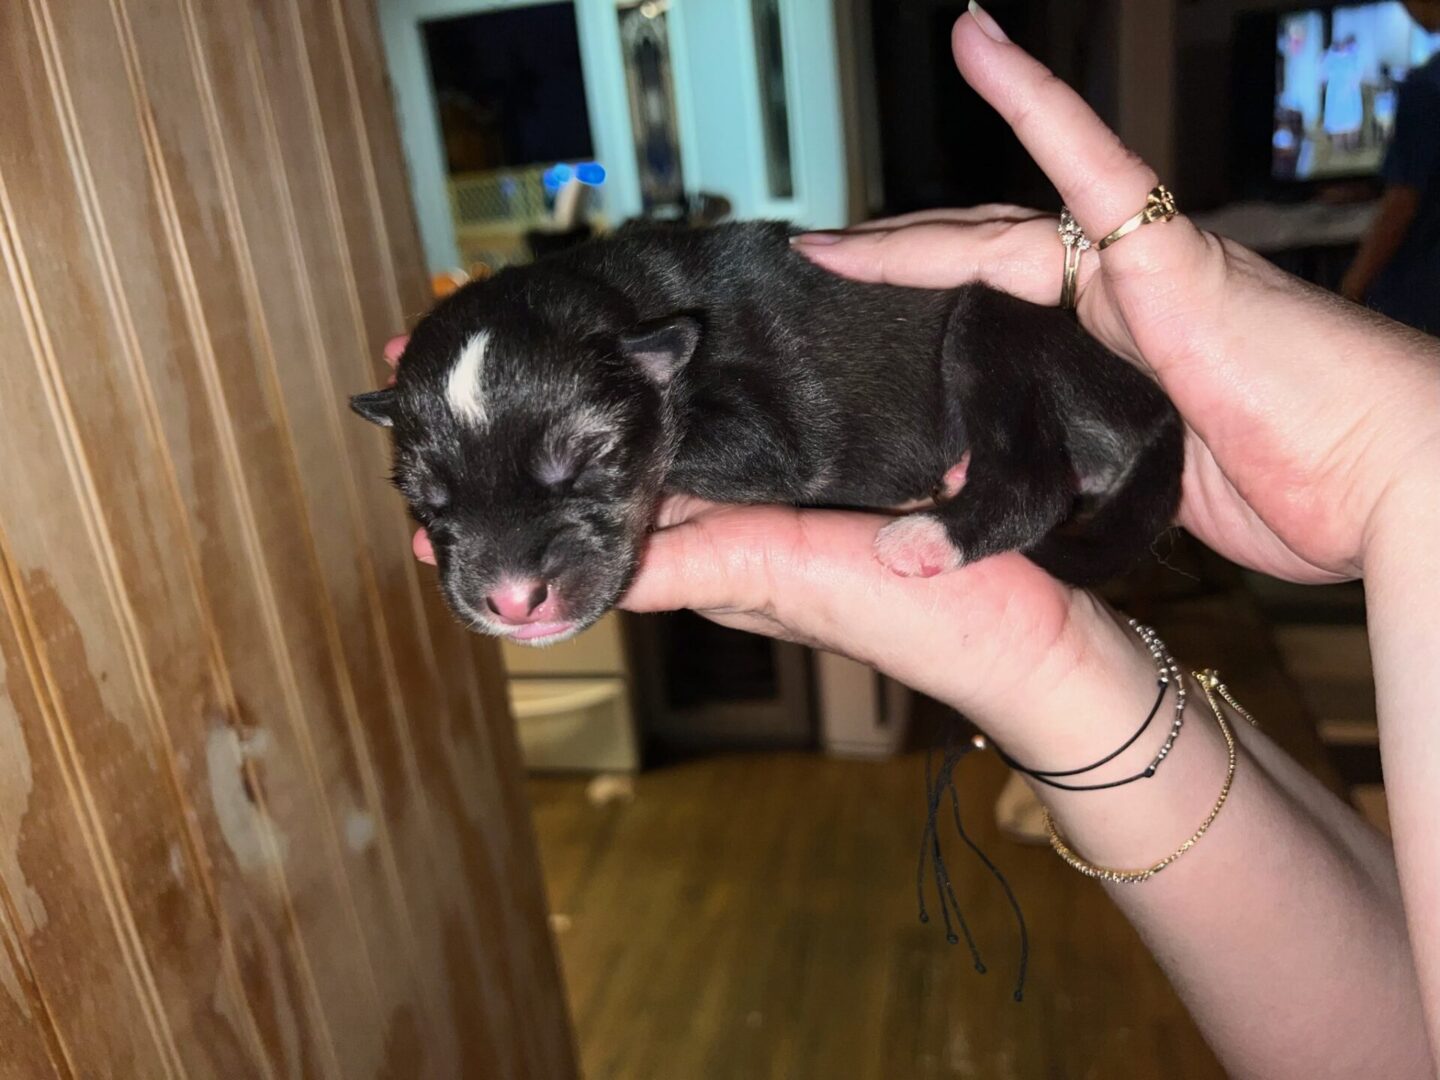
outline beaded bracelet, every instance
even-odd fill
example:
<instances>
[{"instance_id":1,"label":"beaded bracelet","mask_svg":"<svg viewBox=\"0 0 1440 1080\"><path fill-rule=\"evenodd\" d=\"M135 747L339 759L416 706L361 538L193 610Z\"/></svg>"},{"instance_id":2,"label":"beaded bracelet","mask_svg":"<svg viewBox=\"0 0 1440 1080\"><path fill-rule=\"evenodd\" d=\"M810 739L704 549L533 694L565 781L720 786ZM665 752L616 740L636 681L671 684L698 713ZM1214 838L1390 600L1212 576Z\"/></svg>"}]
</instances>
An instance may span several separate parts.
<instances>
[{"instance_id":1,"label":"beaded bracelet","mask_svg":"<svg viewBox=\"0 0 1440 1080\"><path fill-rule=\"evenodd\" d=\"M1210 812L1195 832L1170 854L1145 869L1125 870L1098 866L1087 861L1073 850L1061 836L1048 808L1043 808L1043 820L1053 849L1070 866L1086 876L1115 884L1136 884L1148 880L1173 863L1198 843L1218 816L1228 798L1235 774L1238 754L1236 738L1216 698L1217 693L1241 716L1254 726L1256 721L1233 697L1212 668L1203 672L1195 672L1194 676L1201 687L1227 745L1227 771L1220 793Z\"/></svg>"}]
</instances>

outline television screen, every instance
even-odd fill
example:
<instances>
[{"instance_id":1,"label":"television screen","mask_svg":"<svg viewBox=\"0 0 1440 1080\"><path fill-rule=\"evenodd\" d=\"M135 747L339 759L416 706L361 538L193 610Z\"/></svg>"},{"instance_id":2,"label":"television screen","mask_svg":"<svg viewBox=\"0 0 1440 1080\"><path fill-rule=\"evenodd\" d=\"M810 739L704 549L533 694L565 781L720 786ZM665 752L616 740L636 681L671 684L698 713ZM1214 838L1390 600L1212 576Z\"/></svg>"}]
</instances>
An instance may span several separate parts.
<instances>
[{"instance_id":1,"label":"television screen","mask_svg":"<svg viewBox=\"0 0 1440 1080\"><path fill-rule=\"evenodd\" d=\"M1272 145L1272 177L1278 181L1315 180L1373 175L1379 168L1395 122L1396 90L1410 70L1440 51L1440 35L1429 35L1409 17L1401 2L1381 2L1294 12L1277 18L1275 112Z\"/></svg>"}]
</instances>

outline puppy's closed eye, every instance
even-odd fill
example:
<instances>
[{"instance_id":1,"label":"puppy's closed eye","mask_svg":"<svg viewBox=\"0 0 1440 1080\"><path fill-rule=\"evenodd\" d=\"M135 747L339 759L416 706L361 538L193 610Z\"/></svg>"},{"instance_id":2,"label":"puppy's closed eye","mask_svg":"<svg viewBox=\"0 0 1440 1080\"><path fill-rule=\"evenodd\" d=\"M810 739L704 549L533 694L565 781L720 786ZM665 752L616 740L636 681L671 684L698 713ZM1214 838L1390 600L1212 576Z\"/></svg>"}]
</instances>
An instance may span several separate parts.
<instances>
[{"instance_id":1,"label":"puppy's closed eye","mask_svg":"<svg viewBox=\"0 0 1440 1080\"><path fill-rule=\"evenodd\" d=\"M420 504L426 512L433 516L438 516L450 508L450 498L448 492L441 488L433 488L428 490Z\"/></svg>"},{"instance_id":2,"label":"puppy's closed eye","mask_svg":"<svg viewBox=\"0 0 1440 1080\"><path fill-rule=\"evenodd\" d=\"M426 524L449 509L451 501L450 493L446 486L433 478L417 476L396 476L395 482L416 515Z\"/></svg>"},{"instance_id":3,"label":"puppy's closed eye","mask_svg":"<svg viewBox=\"0 0 1440 1080\"><path fill-rule=\"evenodd\" d=\"M593 426L553 433L546 441L534 464L534 475L543 486L557 492L567 490L604 465L606 458L617 444L617 437L614 431Z\"/></svg>"},{"instance_id":4,"label":"puppy's closed eye","mask_svg":"<svg viewBox=\"0 0 1440 1080\"><path fill-rule=\"evenodd\" d=\"M534 475L543 486L555 493L569 491L602 471L612 446L610 442L597 443L590 440L564 447L549 449L540 455L535 464Z\"/></svg>"},{"instance_id":5,"label":"puppy's closed eye","mask_svg":"<svg viewBox=\"0 0 1440 1080\"><path fill-rule=\"evenodd\" d=\"M572 448L550 450L542 454L537 461L534 470L536 478L543 486L552 489L563 489L572 484L585 463L580 452Z\"/></svg>"}]
</instances>

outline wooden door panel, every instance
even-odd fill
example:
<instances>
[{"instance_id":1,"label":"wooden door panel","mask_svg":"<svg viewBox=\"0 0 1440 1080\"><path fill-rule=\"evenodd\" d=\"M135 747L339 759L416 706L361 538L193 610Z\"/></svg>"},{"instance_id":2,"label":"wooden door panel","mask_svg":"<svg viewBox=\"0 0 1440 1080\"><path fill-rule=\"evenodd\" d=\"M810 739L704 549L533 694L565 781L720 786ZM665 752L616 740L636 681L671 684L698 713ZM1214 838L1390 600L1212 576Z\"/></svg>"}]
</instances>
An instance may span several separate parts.
<instances>
[{"instance_id":1,"label":"wooden door panel","mask_svg":"<svg viewBox=\"0 0 1440 1080\"><path fill-rule=\"evenodd\" d=\"M425 283L368 2L323 0L23 0L0 6L0 99L12 104L0 119L0 461L0 809L0 1076L418 1076L573 1077L574 1057L496 652L454 626L411 558L398 499L379 482L387 468L383 440L347 413L344 396L376 380L379 346L425 306Z\"/></svg>"},{"instance_id":2,"label":"wooden door panel","mask_svg":"<svg viewBox=\"0 0 1440 1080\"><path fill-rule=\"evenodd\" d=\"M7 283L3 324L6 334L4 457L10 467L0 500L19 633L26 636L72 808L80 817L86 853L100 868L103 904L116 928L115 953L133 977L145 1021L134 1032L151 1031L161 1050L161 1076L183 1067L177 1032L210 1025L211 1013L242 1013L227 957L212 944L219 938L204 889L188 889L171 871L171 851L182 871L198 845L177 786L181 760L165 728L167 701L184 707L170 714L175 721L205 708L203 636L186 634L183 582L174 581L164 555L168 521L164 502L121 498L124 489L155 481L153 456L144 445L145 427L127 413L121 366L95 363L98 351L122 354L105 317L106 305L96 274L73 275L72 267L93 265L85 235L86 215L69 180L60 122L44 71L43 40L10 23L0 35L7 74L22 83L0 91L29 105L6 129L3 208ZM223 1020L194 1044L202 1055L218 1053ZM169 610L173 618L151 621L136 619L137 604ZM87 447L76 397L91 410ZM46 296L64 297L63 309L45 309ZM186 971L190 984L163 976ZM12 6L6 19L24 16ZM57 546L70 557L55 560Z\"/></svg>"},{"instance_id":3,"label":"wooden door panel","mask_svg":"<svg viewBox=\"0 0 1440 1080\"><path fill-rule=\"evenodd\" d=\"M252 888L276 895L275 925L294 924L292 958L318 1034L303 1060L335 1060L360 1074L364 1037L343 1044L352 1056L340 1059L329 1027L374 1033L381 1018L354 989L375 985L356 942L358 922L333 919L333 907L351 907L336 870L323 859L286 860L287 847L318 848L325 816L315 777L306 775L304 715L325 716L320 677L299 678L279 637L274 584L264 579L255 516L247 514L213 368L248 358L215 350L186 259L189 252L162 159L145 160L146 134L137 121L147 107L120 16L119 23L57 19L53 27L53 81L61 93L70 89L71 117L34 123L33 161L44 166L17 212L19 230L35 249L58 252L35 271L36 296L78 299L95 320L53 319L55 393L64 398L104 533L96 543L115 552L115 580L107 583L137 637L128 664L143 673L148 711L184 727L168 752L194 770L187 794L195 804L214 805L218 829ZM125 818L142 838L151 835L161 812L134 807ZM87 205L60 180L73 172L80 188L100 161L106 181L89 185ZM99 283L74 278L72 267L100 263ZM63 363L60 358L98 353L124 363ZM111 707L118 716L143 715L144 709L128 701ZM174 930L159 922L146 937L162 943ZM66 235L88 217L87 237ZM62 154L62 127L71 140L69 161ZM132 788L160 792L162 785L136 781ZM87 136L99 132L108 139L93 150ZM122 634L106 630L103 642L120 641ZM207 265L213 283L224 268ZM118 252L131 256L120 271ZM137 192L147 192L138 214Z\"/></svg>"},{"instance_id":4,"label":"wooden door panel","mask_svg":"<svg viewBox=\"0 0 1440 1080\"><path fill-rule=\"evenodd\" d=\"M127 1069L137 1075L166 1075L166 1059L149 1012L151 1005L123 956L125 935L113 900L118 889L115 874L94 857L93 823L76 804L73 763L64 749L69 721L38 689L39 659L23 645L19 599L13 590L12 557L0 554L0 672L6 699L0 706L0 785L0 902L5 951L0 962L0 984L6 1001L36 1036L59 1030L72 1033L59 1036L49 1058L58 1071L100 1076ZM79 1035L86 1015L106 1015L112 1022L88 1035ZM31 1075L9 1059L10 1037L4 1059L17 1077ZM0 331L10 328L0 316Z\"/></svg>"}]
</instances>

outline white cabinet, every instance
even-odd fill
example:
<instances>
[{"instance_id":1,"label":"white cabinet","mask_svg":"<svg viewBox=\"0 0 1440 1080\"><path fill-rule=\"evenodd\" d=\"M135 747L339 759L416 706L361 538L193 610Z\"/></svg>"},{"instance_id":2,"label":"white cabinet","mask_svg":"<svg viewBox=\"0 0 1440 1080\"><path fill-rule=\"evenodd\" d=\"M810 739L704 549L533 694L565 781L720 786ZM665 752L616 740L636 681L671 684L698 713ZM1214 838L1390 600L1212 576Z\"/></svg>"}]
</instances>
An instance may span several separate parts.
<instances>
[{"instance_id":1,"label":"white cabinet","mask_svg":"<svg viewBox=\"0 0 1440 1080\"><path fill-rule=\"evenodd\" d=\"M611 613L587 631L570 640L548 648L533 648L506 643L502 647L509 679L510 699L524 761L531 770L553 771L630 772L639 768L639 744L619 614Z\"/></svg>"}]
</instances>

